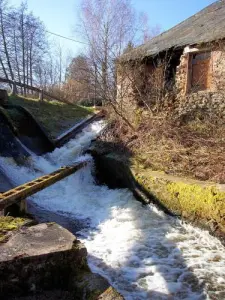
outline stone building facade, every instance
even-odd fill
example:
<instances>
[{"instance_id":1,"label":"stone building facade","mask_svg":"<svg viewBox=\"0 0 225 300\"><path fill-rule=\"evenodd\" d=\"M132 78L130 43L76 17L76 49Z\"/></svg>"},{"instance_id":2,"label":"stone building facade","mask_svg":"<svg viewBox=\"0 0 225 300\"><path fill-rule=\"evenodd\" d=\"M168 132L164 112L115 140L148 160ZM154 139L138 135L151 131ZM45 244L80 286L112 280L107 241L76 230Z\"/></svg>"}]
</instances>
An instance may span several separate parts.
<instances>
[{"instance_id":1,"label":"stone building facade","mask_svg":"<svg viewBox=\"0 0 225 300\"><path fill-rule=\"evenodd\" d=\"M178 114L181 115L202 111L208 114L217 116L219 118L225 118L225 42L221 41L203 45L187 46L182 49L182 52L176 53L176 51L172 52L165 58L156 56L151 60L147 60L125 63L119 65L117 77L117 98L121 103L121 108L127 111L133 112L135 108L142 106L150 106L155 111L168 109L168 98L173 96L173 107ZM154 106L157 102L157 108Z\"/></svg>"},{"instance_id":2,"label":"stone building facade","mask_svg":"<svg viewBox=\"0 0 225 300\"><path fill-rule=\"evenodd\" d=\"M148 108L154 111L156 108L156 103L160 102L164 92L166 88L165 81L165 67L163 61L157 60L150 60L142 62L136 61L131 63L127 63L119 64L117 70L117 100L121 107L127 112L129 111L133 114L135 109L142 107L150 107Z\"/></svg>"},{"instance_id":3,"label":"stone building facade","mask_svg":"<svg viewBox=\"0 0 225 300\"><path fill-rule=\"evenodd\" d=\"M128 106L134 107L144 103L148 107L158 113L160 109L169 114L173 110L176 114L180 115L197 111L213 115L224 120L225 110L224 106L225 96L225 0L218 0L201 11L167 31L155 37L146 43L121 56L120 61L122 65L136 66L138 61L141 65L139 75L134 77L129 75L127 81L129 88L127 93L124 93L123 102L127 102ZM118 76L118 85L121 88L120 80L126 82L122 76ZM131 68L131 73L135 71Z\"/></svg>"}]
</instances>

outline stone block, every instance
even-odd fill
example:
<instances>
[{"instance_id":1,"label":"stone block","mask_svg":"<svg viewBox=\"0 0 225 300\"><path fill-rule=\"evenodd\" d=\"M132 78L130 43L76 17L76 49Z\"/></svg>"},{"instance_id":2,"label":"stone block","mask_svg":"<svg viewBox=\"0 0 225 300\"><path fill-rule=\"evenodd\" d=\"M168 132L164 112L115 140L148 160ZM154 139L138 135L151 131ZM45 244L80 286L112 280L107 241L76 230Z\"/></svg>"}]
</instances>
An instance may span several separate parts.
<instances>
[{"instance_id":1,"label":"stone block","mask_svg":"<svg viewBox=\"0 0 225 300\"><path fill-rule=\"evenodd\" d=\"M54 223L45 223L30 227L24 227L10 237L8 241L0 245L0 299L6 299L3 297L16 297L45 290L49 290L57 288L64 289L68 289L73 277L78 275L80 271L85 267L87 252L86 248L78 241L74 235L62 227Z\"/></svg>"},{"instance_id":2,"label":"stone block","mask_svg":"<svg viewBox=\"0 0 225 300\"><path fill-rule=\"evenodd\" d=\"M55 223L43 223L29 227L22 227L11 234L8 240L0 245L0 299L15 300L15 299L28 300L45 300L50 299L67 300L78 299L108 299L106 300L116 299L120 300L124 298L112 288L106 279L99 275L91 272L87 264L87 251L83 244L77 240L75 236L67 230Z\"/></svg>"}]
</instances>

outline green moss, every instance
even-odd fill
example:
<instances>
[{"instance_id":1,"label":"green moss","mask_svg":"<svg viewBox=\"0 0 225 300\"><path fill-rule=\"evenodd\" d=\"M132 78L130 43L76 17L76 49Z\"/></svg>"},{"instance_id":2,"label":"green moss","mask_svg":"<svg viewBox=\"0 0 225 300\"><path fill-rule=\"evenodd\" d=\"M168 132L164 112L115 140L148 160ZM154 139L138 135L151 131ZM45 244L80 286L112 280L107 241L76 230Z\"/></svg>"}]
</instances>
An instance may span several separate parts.
<instances>
[{"instance_id":1,"label":"green moss","mask_svg":"<svg viewBox=\"0 0 225 300\"><path fill-rule=\"evenodd\" d=\"M152 176L150 171L147 175L136 171L134 176L138 183L142 185L146 190L152 194L164 205L170 210L177 214L183 215L185 217L192 220L194 219L206 223L213 221L221 230L225 232L225 192L219 190L214 186L201 183L196 181L196 183L182 181L173 180L170 176Z\"/></svg>"},{"instance_id":2,"label":"green moss","mask_svg":"<svg viewBox=\"0 0 225 300\"><path fill-rule=\"evenodd\" d=\"M216 222L225 229L225 222L224 218L225 214L225 193L220 191L213 186L205 187L195 184L187 184L180 182L167 183L167 188L170 197L173 202L178 201L180 206L180 209L183 213L184 211L188 213L195 214L196 217L201 219L212 220Z\"/></svg>"},{"instance_id":3,"label":"green moss","mask_svg":"<svg viewBox=\"0 0 225 300\"><path fill-rule=\"evenodd\" d=\"M16 230L20 228L21 226L25 224L26 220L27 219L19 218L15 218L7 216L5 217L0 217L0 243L5 241L7 238L7 233L10 231Z\"/></svg>"}]
</instances>

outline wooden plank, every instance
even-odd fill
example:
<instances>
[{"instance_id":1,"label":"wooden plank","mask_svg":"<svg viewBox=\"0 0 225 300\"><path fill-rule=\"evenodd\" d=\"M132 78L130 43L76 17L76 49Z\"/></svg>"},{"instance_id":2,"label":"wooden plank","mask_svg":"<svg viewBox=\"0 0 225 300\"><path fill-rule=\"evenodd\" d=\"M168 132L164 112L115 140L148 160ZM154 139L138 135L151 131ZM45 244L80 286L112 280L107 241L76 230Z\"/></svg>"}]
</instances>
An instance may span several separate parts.
<instances>
[{"instance_id":1,"label":"wooden plank","mask_svg":"<svg viewBox=\"0 0 225 300\"><path fill-rule=\"evenodd\" d=\"M195 90L205 90L210 89L211 85L211 72L210 68L211 64L211 53L209 52L200 52L202 53L195 54L192 59L192 70L191 83L191 87Z\"/></svg>"},{"instance_id":2,"label":"wooden plank","mask_svg":"<svg viewBox=\"0 0 225 300\"><path fill-rule=\"evenodd\" d=\"M192 87L196 87L200 89L208 89L210 86L210 82L209 78L210 78L209 74L210 66L210 60L206 60L204 61L200 61L192 66Z\"/></svg>"}]
</instances>

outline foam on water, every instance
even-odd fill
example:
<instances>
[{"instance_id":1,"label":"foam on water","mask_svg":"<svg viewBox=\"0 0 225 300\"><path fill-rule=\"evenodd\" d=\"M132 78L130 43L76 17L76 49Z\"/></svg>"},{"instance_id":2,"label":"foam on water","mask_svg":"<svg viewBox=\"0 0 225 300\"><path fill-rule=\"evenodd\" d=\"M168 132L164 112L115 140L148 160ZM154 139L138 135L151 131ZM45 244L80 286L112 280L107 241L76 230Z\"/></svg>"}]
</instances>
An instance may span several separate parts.
<instances>
[{"instance_id":1,"label":"foam on water","mask_svg":"<svg viewBox=\"0 0 225 300\"><path fill-rule=\"evenodd\" d=\"M103 275L128 299L225 299L225 267L224 263L225 255L224 248L218 240L212 237L206 232L184 224L158 210L154 205L144 206L135 200L131 192L125 189L110 190L105 186L97 186L91 173L92 162L87 167L33 196L30 200L44 209L67 215L71 218L86 220L89 225L78 233L87 247L89 255L88 261L92 270ZM21 184L44 174L49 173L63 165L71 164L78 159L92 158L88 156L81 156L82 151L89 146L90 142L104 126L102 122L95 122L83 131L76 139L72 140L64 146L43 157L33 156L28 166L18 167L14 161L4 158L0 158L0 165L16 184Z\"/></svg>"}]
</instances>

